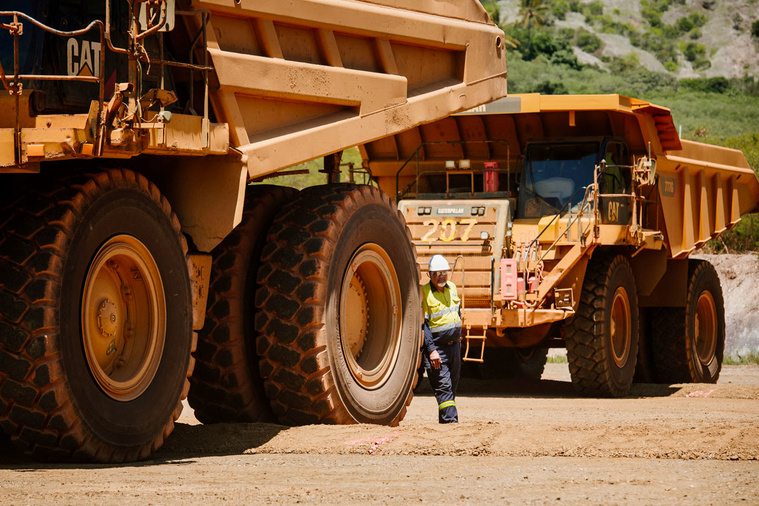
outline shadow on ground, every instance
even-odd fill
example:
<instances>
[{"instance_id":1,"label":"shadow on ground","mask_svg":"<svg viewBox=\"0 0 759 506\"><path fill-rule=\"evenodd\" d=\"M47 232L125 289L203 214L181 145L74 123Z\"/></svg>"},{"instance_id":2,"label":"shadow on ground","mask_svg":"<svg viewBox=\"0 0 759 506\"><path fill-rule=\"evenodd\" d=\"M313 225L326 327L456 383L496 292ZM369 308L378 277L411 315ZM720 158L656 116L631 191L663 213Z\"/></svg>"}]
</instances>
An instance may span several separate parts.
<instances>
[{"instance_id":1,"label":"shadow on ground","mask_svg":"<svg viewBox=\"0 0 759 506\"><path fill-rule=\"evenodd\" d=\"M162 447L154 453L148 460L124 464L56 463L43 463L24 454L12 445L6 436L0 434L0 469L11 469L29 472L51 468L79 468L142 467L158 465L177 465L191 463L193 458L212 456L238 455L247 453L266 443L288 427L269 423L190 425L177 423L173 432Z\"/></svg>"},{"instance_id":2,"label":"shadow on ground","mask_svg":"<svg viewBox=\"0 0 759 506\"><path fill-rule=\"evenodd\" d=\"M476 397L525 397L548 398L576 398L581 396L575 389L571 382L546 379L537 380L521 379L484 379L462 378L459 384L457 395ZM682 387L665 384L638 383L633 385L627 398L665 397L673 395L680 391ZM428 380L425 376L420 381L415 390L415 395L433 394Z\"/></svg>"}]
</instances>

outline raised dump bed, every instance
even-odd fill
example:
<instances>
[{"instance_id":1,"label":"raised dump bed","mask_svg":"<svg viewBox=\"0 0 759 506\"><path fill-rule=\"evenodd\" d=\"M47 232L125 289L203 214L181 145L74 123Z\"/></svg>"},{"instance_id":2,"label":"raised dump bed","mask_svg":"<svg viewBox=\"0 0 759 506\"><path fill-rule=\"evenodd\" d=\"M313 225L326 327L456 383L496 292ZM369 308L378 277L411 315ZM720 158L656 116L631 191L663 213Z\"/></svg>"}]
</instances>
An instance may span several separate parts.
<instances>
[{"instance_id":1,"label":"raised dump bed","mask_svg":"<svg viewBox=\"0 0 759 506\"><path fill-rule=\"evenodd\" d=\"M324 156L326 181L338 181L340 151L506 96L506 66L502 34L476 0L403 2L399 0L84 0L77 2L31 2L7 0L0 11L0 59L4 92L0 97L0 425L18 447L37 457L118 462L145 458L168 437L187 397L201 422L276 421L283 423L400 423L412 396L419 354L420 302L413 246L404 223L389 197L374 187L337 183L303 190L249 184L297 163Z\"/></svg>"}]
</instances>

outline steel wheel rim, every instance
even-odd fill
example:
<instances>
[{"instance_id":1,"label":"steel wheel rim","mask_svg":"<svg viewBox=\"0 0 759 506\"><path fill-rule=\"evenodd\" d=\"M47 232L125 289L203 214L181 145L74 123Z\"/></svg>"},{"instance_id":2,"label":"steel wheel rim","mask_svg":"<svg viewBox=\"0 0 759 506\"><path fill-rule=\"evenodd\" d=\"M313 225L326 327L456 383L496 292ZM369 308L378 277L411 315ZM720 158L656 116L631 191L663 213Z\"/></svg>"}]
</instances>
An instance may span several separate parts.
<instances>
[{"instance_id":1,"label":"steel wheel rim","mask_svg":"<svg viewBox=\"0 0 759 506\"><path fill-rule=\"evenodd\" d=\"M710 292L705 291L700 294L697 302L694 326L695 336L696 352L700 362L706 366L711 362L716 352L717 340L717 314L715 302Z\"/></svg>"},{"instance_id":2,"label":"steel wheel rim","mask_svg":"<svg viewBox=\"0 0 759 506\"><path fill-rule=\"evenodd\" d=\"M150 385L158 369L164 349L166 321L166 303L163 286L158 266L146 246L132 235L118 235L107 241L98 251L93 259L86 275L81 305L81 321L83 345L89 369L101 390L110 397L118 401L127 402L140 396Z\"/></svg>"},{"instance_id":3,"label":"steel wheel rim","mask_svg":"<svg viewBox=\"0 0 759 506\"><path fill-rule=\"evenodd\" d=\"M366 389L375 389L381 387L390 377L397 359L400 347L402 314L400 286L396 272L387 253L378 244L371 243L361 246L353 256L344 275L341 290L339 313L339 324L341 348L349 370L356 382Z\"/></svg>"},{"instance_id":4,"label":"steel wheel rim","mask_svg":"<svg viewBox=\"0 0 759 506\"><path fill-rule=\"evenodd\" d=\"M631 315L629 299L626 290L622 287L618 287L614 295L611 311L610 326L610 331L611 349L614 361L617 366L621 368L626 364L629 357L631 340Z\"/></svg>"}]
</instances>

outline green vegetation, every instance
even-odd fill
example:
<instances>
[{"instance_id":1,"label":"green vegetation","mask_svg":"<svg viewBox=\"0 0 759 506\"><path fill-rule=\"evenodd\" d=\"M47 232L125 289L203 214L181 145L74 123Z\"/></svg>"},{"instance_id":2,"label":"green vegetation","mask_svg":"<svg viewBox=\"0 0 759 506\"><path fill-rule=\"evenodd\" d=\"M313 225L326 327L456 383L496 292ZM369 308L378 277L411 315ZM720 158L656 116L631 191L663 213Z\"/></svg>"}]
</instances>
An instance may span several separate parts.
<instances>
[{"instance_id":1,"label":"green vegetation","mask_svg":"<svg viewBox=\"0 0 759 506\"><path fill-rule=\"evenodd\" d=\"M724 357L723 361L723 365L759 365L759 353L754 352L748 354L744 356L736 355L738 356L728 356Z\"/></svg>"},{"instance_id":2,"label":"green vegetation","mask_svg":"<svg viewBox=\"0 0 759 506\"><path fill-rule=\"evenodd\" d=\"M307 171L307 173L286 175L271 177L258 182L258 184L262 184L286 186L302 189L307 187L325 184L327 183L327 175L321 171L323 168L323 159L317 159L285 169L282 172L297 171ZM360 152L355 148L351 148L343 153L341 164L341 181L350 181L349 164L353 164L354 168L359 169L362 167ZM368 183L367 173L360 171L355 171L354 182L361 184Z\"/></svg>"},{"instance_id":3,"label":"green vegetation","mask_svg":"<svg viewBox=\"0 0 759 506\"><path fill-rule=\"evenodd\" d=\"M546 360L547 363L557 363L564 364L568 363L568 359L567 359L566 355L559 355L551 356L549 355Z\"/></svg>"}]
</instances>

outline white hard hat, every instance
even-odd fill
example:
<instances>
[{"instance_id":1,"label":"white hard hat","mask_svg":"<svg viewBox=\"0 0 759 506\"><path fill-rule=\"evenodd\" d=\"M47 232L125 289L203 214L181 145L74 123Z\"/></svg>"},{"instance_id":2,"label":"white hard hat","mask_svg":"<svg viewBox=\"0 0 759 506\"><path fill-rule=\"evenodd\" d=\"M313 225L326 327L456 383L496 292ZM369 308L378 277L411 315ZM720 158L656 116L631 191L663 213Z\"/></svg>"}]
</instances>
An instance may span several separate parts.
<instances>
[{"instance_id":1,"label":"white hard hat","mask_svg":"<svg viewBox=\"0 0 759 506\"><path fill-rule=\"evenodd\" d=\"M448 262L441 254L436 254L430 259L428 270L431 272L447 271L451 268Z\"/></svg>"}]
</instances>

